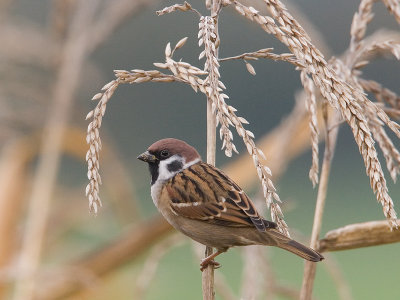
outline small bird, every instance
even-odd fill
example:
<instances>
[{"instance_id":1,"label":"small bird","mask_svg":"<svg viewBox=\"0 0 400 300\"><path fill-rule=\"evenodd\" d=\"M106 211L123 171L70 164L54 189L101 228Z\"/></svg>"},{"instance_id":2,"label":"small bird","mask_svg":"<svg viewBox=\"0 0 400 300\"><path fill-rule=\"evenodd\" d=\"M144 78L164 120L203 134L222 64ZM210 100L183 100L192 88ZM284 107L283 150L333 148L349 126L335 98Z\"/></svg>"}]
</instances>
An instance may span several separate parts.
<instances>
[{"instance_id":1,"label":"small bird","mask_svg":"<svg viewBox=\"0 0 400 300\"><path fill-rule=\"evenodd\" d=\"M196 149L181 140L170 138L157 141L151 145L147 151L138 156L138 159L148 163L151 179L151 195L154 203L163 216L173 227L194 240L207 246L217 248L216 252L202 260L200 265L202 270L210 264L217 268L219 264L213 260L218 255L235 246L258 245L275 246L289 251L307 260L315 262L321 261L324 257L317 252L289 238L278 231L276 223L263 219L257 211L251 200L238 185L219 169L202 161L200 156Z\"/></svg>"}]
</instances>

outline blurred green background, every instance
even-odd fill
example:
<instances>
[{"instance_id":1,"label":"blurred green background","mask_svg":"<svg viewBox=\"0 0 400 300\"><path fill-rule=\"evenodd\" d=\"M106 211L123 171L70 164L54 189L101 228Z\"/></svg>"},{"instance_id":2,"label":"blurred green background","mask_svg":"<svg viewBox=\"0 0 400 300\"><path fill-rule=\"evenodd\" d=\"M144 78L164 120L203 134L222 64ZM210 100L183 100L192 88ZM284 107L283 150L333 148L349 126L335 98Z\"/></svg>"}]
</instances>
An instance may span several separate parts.
<instances>
[{"instance_id":1,"label":"blurred green background","mask_svg":"<svg viewBox=\"0 0 400 300\"><path fill-rule=\"evenodd\" d=\"M132 86L124 85L119 87L109 103L100 132L127 169L139 201L140 213L147 217L157 214L150 197L149 176L145 165L135 159L142 152L153 142L164 137L177 137L193 145L205 158L206 120L206 103L203 95L194 93L190 87L175 83L167 84L146 83ZM86 131L85 115L95 104L88 100L113 78L113 69L154 69L153 62L163 62L165 45L169 42L175 43L183 37L189 37L187 44L174 55L176 59L180 58L201 68L204 62L196 60L201 50L197 46L198 17L191 13L178 13L157 17L155 11L176 2L170 1L151 1L124 22L89 58L91 70L85 69L74 102L70 123ZM49 237L43 251L43 268L53 268L91 251L112 240L129 226L129 222L121 222L110 207L109 195L105 188L99 190L104 205L96 218L88 214L84 190L87 181L85 164L69 156L64 156L59 170L58 183L61 187L56 189L52 201L56 213L50 219ZM263 60L252 63L258 75L250 75L241 61L224 62L221 67L221 78L226 86L230 104L238 109L238 115L245 117L250 123L247 128L260 138L278 125L294 106L294 96L301 88L298 71L286 63ZM371 190L362 160L348 126L344 123L341 127L330 180L322 230L322 235L332 229L359 222L383 219L382 210ZM398 282L400 244L387 245L333 253L329 255L337 264L350 288L354 299L400 299L400 288ZM163 258L144 299L201 299L201 274L191 246L186 240L184 244L173 249ZM338 56L348 48L350 24L360 1L338 0L334 1L297 0L295 14L304 15L318 30L324 41L315 40L316 44L326 43L331 55ZM290 163L288 169L276 185L281 199L288 204L285 219L289 226L308 238L311 232L316 193L307 177L312 155L309 151ZM220 18L221 58L272 46L275 53L288 52L282 45L255 25L240 17L231 9L224 9ZM143 266L144 256L100 279L84 299L135 299L134 283ZM48 30L50 10L55 1L33 0L14 0L8 7L8 20L39 30ZM292 287L301 287L304 261L278 249L268 249L267 252L279 282ZM400 63L390 58L376 60L366 68L364 77L377 80L399 94ZM232 249L218 259L224 267L216 271L224 274L230 287L238 294L240 290L242 260L238 249ZM315 296L319 299L339 299L336 286L326 269L319 263L315 285ZM375 18L369 27L368 34L382 27L399 31L399 26L381 3L374 5ZM19 68L28 69L27 81L38 71L32 66L15 63L0 55L0 87L8 75L9 65L15 64ZM385 169L391 196L399 208L400 187L392 183ZM46 117L47 107L52 100L49 95L48 102L33 104L42 108L36 128L41 128ZM54 81L51 73L40 74L40 84L50 88ZM217 154L217 165L222 166L230 161L220 150ZM62 189L75 190L76 198L66 200ZM19 136L28 134L31 129L27 126L11 132ZM240 153L247 151L236 134L233 138ZM204 1L191 1L192 5L205 14ZM5 144L13 137L10 133L0 141ZM66 211L74 216L57 218ZM6 100L1 105L11 105ZM222 145L218 140L217 149ZM5 122L4 126L14 126Z\"/></svg>"}]
</instances>

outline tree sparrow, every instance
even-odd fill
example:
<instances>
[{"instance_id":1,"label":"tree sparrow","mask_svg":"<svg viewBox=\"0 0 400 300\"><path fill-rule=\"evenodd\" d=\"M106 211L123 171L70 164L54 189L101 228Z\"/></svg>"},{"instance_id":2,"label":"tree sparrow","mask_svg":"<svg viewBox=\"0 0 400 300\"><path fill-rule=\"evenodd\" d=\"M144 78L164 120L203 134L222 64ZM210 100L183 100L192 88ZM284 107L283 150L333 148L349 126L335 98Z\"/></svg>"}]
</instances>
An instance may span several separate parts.
<instances>
[{"instance_id":1,"label":"tree sparrow","mask_svg":"<svg viewBox=\"0 0 400 300\"><path fill-rule=\"evenodd\" d=\"M218 168L201 161L201 157L193 147L178 139L168 138L152 144L138 159L148 163L151 176L151 194L154 204L170 224L175 228L199 243L216 248L216 252L204 259L201 263L202 270L209 264L219 265L212 259L234 246L259 245L275 246L289 251L307 260L315 262L321 261L324 257L317 252L281 234L277 229L277 224L262 218L249 198L239 186Z\"/></svg>"}]
</instances>

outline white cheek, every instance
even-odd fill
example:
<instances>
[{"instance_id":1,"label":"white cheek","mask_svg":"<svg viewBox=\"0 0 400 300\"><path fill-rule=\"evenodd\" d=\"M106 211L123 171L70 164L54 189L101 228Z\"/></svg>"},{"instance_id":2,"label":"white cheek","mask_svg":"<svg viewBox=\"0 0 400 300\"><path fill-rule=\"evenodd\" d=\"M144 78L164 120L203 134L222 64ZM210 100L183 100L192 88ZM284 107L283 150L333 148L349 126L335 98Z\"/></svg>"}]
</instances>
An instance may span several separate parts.
<instances>
[{"instance_id":1,"label":"white cheek","mask_svg":"<svg viewBox=\"0 0 400 300\"><path fill-rule=\"evenodd\" d=\"M168 170L168 165L173 162L177 160L180 160L184 165L183 158L180 157L175 155L165 160L160 161L159 166L159 173L157 181L163 181L167 180L171 178L177 173L182 170L174 171L172 172Z\"/></svg>"}]
</instances>

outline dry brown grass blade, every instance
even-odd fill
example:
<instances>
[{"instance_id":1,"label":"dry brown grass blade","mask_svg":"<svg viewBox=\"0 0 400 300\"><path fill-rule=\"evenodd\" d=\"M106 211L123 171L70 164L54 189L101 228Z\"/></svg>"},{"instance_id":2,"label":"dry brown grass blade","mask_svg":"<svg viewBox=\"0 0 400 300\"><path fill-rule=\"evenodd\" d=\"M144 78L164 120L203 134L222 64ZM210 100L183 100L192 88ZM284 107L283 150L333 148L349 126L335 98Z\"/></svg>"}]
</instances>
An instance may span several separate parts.
<instances>
[{"instance_id":1,"label":"dry brown grass blade","mask_svg":"<svg viewBox=\"0 0 400 300\"><path fill-rule=\"evenodd\" d=\"M329 179L333 156L334 155L339 127L337 126L330 130L331 124L336 124L339 119L339 115L336 111L332 116L328 116L327 111L325 111L325 134L326 138L324 156L322 165L315 210L310 244L310 248L317 249L318 241L322 225L322 221L325 203L327 194ZM304 269L302 287L300 293L300 300L306 300L311 299L317 264L306 260Z\"/></svg>"},{"instance_id":2,"label":"dry brown grass blade","mask_svg":"<svg viewBox=\"0 0 400 300\"><path fill-rule=\"evenodd\" d=\"M24 202L26 178L28 174L29 166L38 154L41 134L33 134L33 135L17 139L4 146L0 160L0 255L0 268L3 271L11 267L12 257L15 253L14 248L20 219ZM121 189L119 183L124 181L124 173L127 172L119 167L115 168L120 162L114 157L107 144L104 153L106 161L105 168L114 170L109 174L113 176L107 181L108 189L112 195L127 195L131 202L135 199L133 192L129 189L130 185L126 184ZM83 142L86 133L77 129L68 128L63 136L62 145L62 152L77 158L79 160L84 161L86 146ZM0 282L0 295L5 290L5 277ZM130 206L129 211L135 212L135 208Z\"/></svg>"},{"instance_id":3,"label":"dry brown grass blade","mask_svg":"<svg viewBox=\"0 0 400 300\"><path fill-rule=\"evenodd\" d=\"M285 171L288 163L293 159L310 148L309 137L309 129L308 116L305 108L304 99L299 99L290 115L289 115L282 120L281 124L264 137L258 141L258 147L267 155L267 162L270 167L275 179L281 176ZM229 175L234 180L244 187L254 186L256 173L253 170L252 164L247 155L241 155L224 169ZM321 109L318 109L318 124L323 124Z\"/></svg>"},{"instance_id":4,"label":"dry brown grass blade","mask_svg":"<svg viewBox=\"0 0 400 300\"><path fill-rule=\"evenodd\" d=\"M176 233L156 244L151 250L148 256L145 261L141 272L138 276L135 283L135 295L136 299L144 299L147 291L151 284L157 272L160 262L164 256L168 253L174 248L178 247L182 245L184 241L182 235Z\"/></svg>"},{"instance_id":5,"label":"dry brown grass blade","mask_svg":"<svg viewBox=\"0 0 400 300\"><path fill-rule=\"evenodd\" d=\"M390 13L393 14L397 22L400 24L400 4L398 0L382 0L385 5Z\"/></svg>"},{"instance_id":6,"label":"dry brown grass blade","mask_svg":"<svg viewBox=\"0 0 400 300\"><path fill-rule=\"evenodd\" d=\"M136 258L157 242L168 234L172 232L172 228L162 217L159 216L149 219L138 224L133 228L122 235L116 240L112 242L107 246L76 261L68 265L75 270L82 270L82 272L91 274L96 277L100 276L126 263L130 260ZM37 287L35 299L48 300L61 298L71 294L84 288L81 282L76 281L74 276L69 276L63 280L57 281L46 280L45 283Z\"/></svg>"},{"instance_id":7,"label":"dry brown grass blade","mask_svg":"<svg viewBox=\"0 0 400 300\"><path fill-rule=\"evenodd\" d=\"M352 295L351 288L347 282L338 262L337 261L332 255L326 253L324 254L325 258L323 266L327 271L330 275L332 279L335 284L339 298L342 300L350 300L354 299Z\"/></svg>"},{"instance_id":8,"label":"dry brown grass blade","mask_svg":"<svg viewBox=\"0 0 400 300\"><path fill-rule=\"evenodd\" d=\"M307 66L306 70L311 76L323 96L330 104L334 108L341 112L343 118L348 124L352 130L355 141L363 158L367 173L370 178L371 187L376 195L377 200L382 204L384 214L393 227L397 227L396 221L396 213L393 206L393 202L388 193L386 182L378 157L371 131L368 124L365 110L372 110L394 133L400 137L399 125L389 119L387 115L380 109L371 103L365 96L358 86L350 86L337 72L332 65L327 63L322 54L314 45L308 35L301 26L288 11L280 0L265 0L264 1L272 16L273 17L259 15L259 12L252 7L247 7L243 5L238 1L232 1L235 5L235 9L242 15L261 26L264 31L275 36L280 41L288 47L295 56Z\"/></svg>"},{"instance_id":9,"label":"dry brown grass blade","mask_svg":"<svg viewBox=\"0 0 400 300\"><path fill-rule=\"evenodd\" d=\"M373 80L367 80L361 79L359 82L363 89L368 92L372 93L379 102L384 103L388 103L391 107L395 109L399 109L400 105L400 96L391 90L387 88L386 88L379 83Z\"/></svg>"},{"instance_id":10,"label":"dry brown grass blade","mask_svg":"<svg viewBox=\"0 0 400 300\"><path fill-rule=\"evenodd\" d=\"M35 174L32 190L29 201L29 211L20 259L20 264L18 272L19 276L16 283L14 298L15 300L22 299L24 300L31 299L35 284L35 273L39 265L42 243L44 236L52 191L55 181L59 163L61 143L71 106L74 93L79 82L78 79L85 56L86 52L86 36L81 34L81 28L85 28L92 18L96 9L97 0L90 1L82 1L73 22L72 21L70 36L65 45L63 57L53 95L54 101L46 124L41 147L41 154Z\"/></svg>"},{"instance_id":11,"label":"dry brown grass blade","mask_svg":"<svg viewBox=\"0 0 400 300\"><path fill-rule=\"evenodd\" d=\"M301 81L304 88L305 94L307 95L306 100L306 106L309 116L309 122L311 142L312 156L312 165L309 172L309 177L314 187L318 184L319 166L319 134L317 118L317 107L316 94L313 82L307 75L303 69L300 74Z\"/></svg>"},{"instance_id":12,"label":"dry brown grass blade","mask_svg":"<svg viewBox=\"0 0 400 300\"><path fill-rule=\"evenodd\" d=\"M318 249L322 252L336 251L360 248L393 243L400 242L400 230L391 230L386 221L371 221L369 222L352 224L327 232L324 238L319 241Z\"/></svg>"},{"instance_id":13,"label":"dry brown grass blade","mask_svg":"<svg viewBox=\"0 0 400 300\"><path fill-rule=\"evenodd\" d=\"M11 264L13 255L15 255L14 246L14 240L18 236L17 232L22 211L25 193L24 186L29 166L32 161L38 154L41 135L35 134L30 136L21 138L12 142L4 147L0 161L0 209L0 267L2 275L0 282L0 296L5 292L7 279L7 269L14 268ZM127 195L130 202L135 199L128 185L120 189L118 184L123 181L125 171L120 168L115 168L115 164L120 163L113 157L112 150L105 144L104 154L105 162L105 169L114 169L110 172L111 177L107 180L106 189L113 195ZM77 129L68 128L63 137L62 146L62 152L75 157L80 161L84 161L86 150L86 145L84 142L85 132ZM130 205L129 211L134 211Z\"/></svg>"},{"instance_id":14,"label":"dry brown grass blade","mask_svg":"<svg viewBox=\"0 0 400 300\"><path fill-rule=\"evenodd\" d=\"M89 29L90 33L88 39L88 43L89 51L92 52L108 39L113 32L130 17L136 13L141 11L148 6L161 1L157 0L108 0L100 16L98 17L96 22L92 24L91 28Z\"/></svg>"},{"instance_id":15,"label":"dry brown grass blade","mask_svg":"<svg viewBox=\"0 0 400 300\"><path fill-rule=\"evenodd\" d=\"M15 252L18 224L22 213L23 201L25 194L25 190L27 183L26 169L28 164L36 152L32 144L30 139L23 139L11 142L3 147L0 158L0 269L2 273L11 266L9 265ZM3 276L0 280L0 299L5 299L4 293L7 286L7 276Z\"/></svg>"},{"instance_id":16,"label":"dry brown grass blade","mask_svg":"<svg viewBox=\"0 0 400 300\"><path fill-rule=\"evenodd\" d=\"M240 60L240 59L245 61L250 60L257 60L260 58L266 59L270 59L276 61L285 61L299 67L304 67L304 65L299 62L294 56L294 55L289 53L277 54L270 52L274 49L272 48L264 48L266 49L261 49L257 51L251 52L242 53L242 54L235 56L223 58L219 59L220 62L231 60Z\"/></svg>"}]
</instances>

